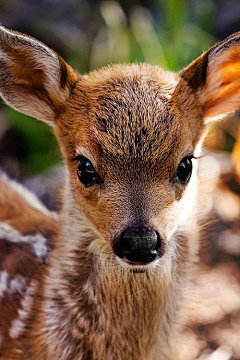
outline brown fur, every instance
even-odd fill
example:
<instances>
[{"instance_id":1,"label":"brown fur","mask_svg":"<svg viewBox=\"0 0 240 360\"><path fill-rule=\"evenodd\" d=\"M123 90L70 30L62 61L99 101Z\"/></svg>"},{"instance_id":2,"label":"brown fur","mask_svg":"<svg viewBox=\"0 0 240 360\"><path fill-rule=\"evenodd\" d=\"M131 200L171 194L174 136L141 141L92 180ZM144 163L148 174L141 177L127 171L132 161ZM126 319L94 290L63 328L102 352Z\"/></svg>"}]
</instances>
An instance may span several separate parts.
<instances>
[{"instance_id":1,"label":"brown fur","mask_svg":"<svg viewBox=\"0 0 240 360\"><path fill-rule=\"evenodd\" d=\"M37 271L35 284L28 295L33 301L29 312L24 320L25 327L11 348L4 354L3 359L66 360L183 360L176 353L175 345L181 330L181 312L185 305L198 257L199 237L196 213L197 160L193 160L194 166L191 182L186 187L174 181L178 165L185 156L198 155L206 130L206 118L215 116L216 97L220 99L219 91L220 84L215 85L211 79L212 73L220 74L228 53L236 43L236 38L218 53L218 47L212 49L179 74L169 73L151 65L115 65L80 77L54 53L42 44L2 28L0 38L2 71L6 70L0 90L5 100L12 106L23 112L52 123L63 154L68 174L63 199L63 206L60 216L60 227L49 264ZM125 267L118 262L112 248L116 238L128 225L147 224L158 231L162 239L161 259L151 267ZM23 223L16 218L11 222L11 214L25 208L21 199L12 208L5 202L4 219L23 234L28 233L31 226L38 231L53 220L48 217L26 208L27 215ZM72 160L77 155L84 155L91 161L101 179L101 184L85 188L79 181L77 175L77 162ZM217 112L225 113L228 109L217 100ZM22 53L33 56L30 63L24 57L21 63ZM12 203L11 195L7 195L8 202ZM30 99L24 96L31 93Z\"/></svg>"},{"instance_id":2,"label":"brown fur","mask_svg":"<svg viewBox=\"0 0 240 360\"><path fill-rule=\"evenodd\" d=\"M24 328L24 322L26 315L30 309L30 296L29 291L30 287L36 284L36 275L47 260L49 252L53 247L53 238L57 231L57 226L58 222L56 214L50 213L46 208L46 213L36 208L28 200L28 192L25 197L20 191L27 191L11 180L4 174L0 173L0 186L1 190L0 197L0 272L1 276L0 305L1 310L0 325L0 358L6 358L10 352L10 349L14 349L15 338L13 330L14 326L20 332L20 327ZM31 195L36 203L36 207L38 206L38 200ZM27 308L23 308L26 301ZM39 244L33 244L36 240Z\"/></svg>"}]
</instances>

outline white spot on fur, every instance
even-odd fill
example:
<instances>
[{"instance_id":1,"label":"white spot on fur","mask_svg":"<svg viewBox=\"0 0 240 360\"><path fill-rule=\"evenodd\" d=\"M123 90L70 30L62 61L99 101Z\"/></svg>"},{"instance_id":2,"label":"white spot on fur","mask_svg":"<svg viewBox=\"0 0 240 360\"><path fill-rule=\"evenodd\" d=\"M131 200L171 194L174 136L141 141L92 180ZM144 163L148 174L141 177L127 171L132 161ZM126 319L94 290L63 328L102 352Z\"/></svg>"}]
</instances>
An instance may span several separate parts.
<instances>
[{"instance_id":1,"label":"white spot on fur","mask_svg":"<svg viewBox=\"0 0 240 360\"><path fill-rule=\"evenodd\" d=\"M24 322L23 324L22 320L18 319L14 319L11 324L11 327L9 331L9 336L14 339L18 338L24 328Z\"/></svg>"},{"instance_id":2,"label":"white spot on fur","mask_svg":"<svg viewBox=\"0 0 240 360\"><path fill-rule=\"evenodd\" d=\"M0 272L0 297L2 297L4 293L7 289L7 283L8 275L6 271L2 271L4 272Z\"/></svg>"},{"instance_id":3,"label":"white spot on fur","mask_svg":"<svg viewBox=\"0 0 240 360\"><path fill-rule=\"evenodd\" d=\"M4 182L20 195L22 196L28 205L29 205L36 210L48 215L55 217L57 216L56 213L49 211L39 200L34 194L25 187L12 179L9 178L5 173L1 171L0 174L0 181Z\"/></svg>"},{"instance_id":4,"label":"white spot on fur","mask_svg":"<svg viewBox=\"0 0 240 360\"><path fill-rule=\"evenodd\" d=\"M1 273L0 271L0 298L4 296L5 293L11 294L14 293L22 293L26 288L26 282L24 278L20 275L17 275L13 277L10 277L8 273L6 271L2 271Z\"/></svg>"},{"instance_id":5,"label":"white spot on fur","mask_svg":"<svg viewBox=\"0 0 240 360\"><path fill-rule=\"evenodd\" d=\"M33 236L27 236L27 240L32 243L33 243L33 246L34 252L38 259L43 260L47 257L48 251L47 241L45 237L44 238L41 234L37 234Z\"/></svg>"},{"instance_id":6,"label":"white spot on fur","mask_svg":"<svg viewBox=\"0 0 240 360\"><path fill-rule=\"evenodd\" d=\"M11 328L9 330L9 336L14 339L16 339L20 336L23 331L25 327L25 321L30 311L31 311L34 299L34 295L36 291L37 282L34 280L32 280L27 288L27 290L23 297L21 301L21 308L18 309L18 317L13 320L11 324Z\"/></svg>"},{"instance_id":7,"label":"white spot on fur","mask_svg":"<svg viewBox=\"0 0 240 360\"><path fill-rule=\"evenodd\" d=\"M3 222L0 222L0 238L4 239L10 242L15 243L23 242L24 243L31 244L33 248L34 253L38 259L42 261L47 257L48 251L47 240L44 236L40 234L30 235L23 235L18 231L13 228L9 225Z\"/></svg>"},{"instance_id":8,"label":"white spot on fur","mask_svg":"<svg viewBox=\"0 0 240 360\"><path fill-rule=\"evenodd\" d=\"M21 275L17 275L10 279L9 286L10 292L15 293L15 292L20 293L26 288L26 282L24 278Z\"/></svg>"}]
</instances>

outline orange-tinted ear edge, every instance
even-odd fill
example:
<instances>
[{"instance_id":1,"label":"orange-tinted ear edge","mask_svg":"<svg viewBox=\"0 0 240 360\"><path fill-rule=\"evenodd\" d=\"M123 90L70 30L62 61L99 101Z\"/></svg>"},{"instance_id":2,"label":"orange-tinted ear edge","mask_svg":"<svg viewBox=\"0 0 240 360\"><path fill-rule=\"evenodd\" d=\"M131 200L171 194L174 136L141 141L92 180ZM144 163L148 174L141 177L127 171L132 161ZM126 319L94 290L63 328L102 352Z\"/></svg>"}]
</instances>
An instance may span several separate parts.
<instances>
[{"instance_id":1,"label":"orange-tinted ear edge","mask_svg":"<svg viewBox=\"0 0 240 360\"><path fill-rule=\"evenodd\" d=\"M203 109L206 121L218 119L231 112L238 110L240 106L240 32L239 32L216 44L204 53L184 69L179 74L188 84L196 94Z\"/></svg>"}]
</instances>

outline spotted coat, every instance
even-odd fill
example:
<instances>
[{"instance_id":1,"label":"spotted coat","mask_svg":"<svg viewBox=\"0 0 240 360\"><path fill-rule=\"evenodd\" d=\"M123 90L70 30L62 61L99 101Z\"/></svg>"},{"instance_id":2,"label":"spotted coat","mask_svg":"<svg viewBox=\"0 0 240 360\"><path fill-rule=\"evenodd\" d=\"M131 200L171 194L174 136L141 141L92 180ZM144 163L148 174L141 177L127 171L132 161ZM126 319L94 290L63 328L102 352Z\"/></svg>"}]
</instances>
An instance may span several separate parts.
<instances>
[{"instance_id":1,"label":"spotted coat","mask_svg":"<svg viewBox=\"0 0 240 360\"><path fill-rule=\"evenodd\" d=\"M0 359L4 358L5 356L14 345L24 329L25 324L24 322L31 310L31 306L33 301L34 290L37 285L36 275L40 270L48 261L49 253L53 246L53 240L58 226L58 216L45 208L33 194L19 184L12 180L5 174L0 172L0 185L1 189L0 196L0 315Z\"/></svg>"}]
</instances>

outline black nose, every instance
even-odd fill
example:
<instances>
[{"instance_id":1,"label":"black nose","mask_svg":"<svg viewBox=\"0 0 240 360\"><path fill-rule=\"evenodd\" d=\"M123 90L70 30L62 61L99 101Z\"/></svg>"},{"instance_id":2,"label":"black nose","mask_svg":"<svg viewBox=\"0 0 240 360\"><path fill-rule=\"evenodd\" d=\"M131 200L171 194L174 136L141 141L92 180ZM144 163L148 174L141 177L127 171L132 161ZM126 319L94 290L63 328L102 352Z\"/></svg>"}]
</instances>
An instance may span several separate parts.
<instances>
[{"instance_id":1,"label":"black nose","mask_svg":"<svg viewBox=\"0 0 240 360\"><path fill-rule=\"evenodd\" d=\"M116 255L121 258L129 261L135 263L149 263L156 259L160 255L161 251L161 241L159 236L157 232L152 229L147 228L143 227L130 227L123 231L113 245L113 249Z\"/></svg>"}]
</instances>

